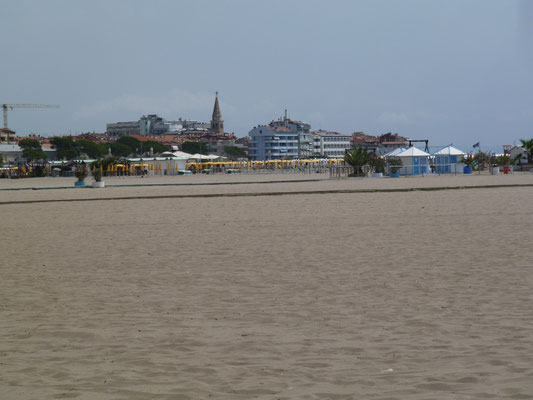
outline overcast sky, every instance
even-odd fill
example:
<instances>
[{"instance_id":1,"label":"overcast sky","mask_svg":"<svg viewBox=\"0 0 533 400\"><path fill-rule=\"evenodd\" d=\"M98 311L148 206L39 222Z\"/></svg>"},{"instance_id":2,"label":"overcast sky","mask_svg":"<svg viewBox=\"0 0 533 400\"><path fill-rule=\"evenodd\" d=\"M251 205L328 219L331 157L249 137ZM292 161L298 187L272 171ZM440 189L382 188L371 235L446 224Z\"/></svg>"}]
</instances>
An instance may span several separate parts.
<instances>
[{"instance_id":1,"label":"overcast sky","mask_svg":"<svg viewBox=\"0 0 533 400\"><path fill-rule=\"evenodd\" d=\"M104 132L107 122L138 120L142 114L156 113L167 119L187 118L208 121L211 116L215 91L219 91L225 130L244 137L252 127L281 117L286 107L291 118L311 123L312 128L351 133L359 130L373 135L392 131L412 138L429 139L431 146L453 144L468 151L475 142L501 151L501 145L533 136L533 0L369 0L323 1L303 0L151 1L46 1L0 0L0 32L2 39L0 58L0 103L31 103L60 104L60 109L16 109L9 113L9 124L19 135L79 133L89 131Z\"/></svg>"}]
</instances>

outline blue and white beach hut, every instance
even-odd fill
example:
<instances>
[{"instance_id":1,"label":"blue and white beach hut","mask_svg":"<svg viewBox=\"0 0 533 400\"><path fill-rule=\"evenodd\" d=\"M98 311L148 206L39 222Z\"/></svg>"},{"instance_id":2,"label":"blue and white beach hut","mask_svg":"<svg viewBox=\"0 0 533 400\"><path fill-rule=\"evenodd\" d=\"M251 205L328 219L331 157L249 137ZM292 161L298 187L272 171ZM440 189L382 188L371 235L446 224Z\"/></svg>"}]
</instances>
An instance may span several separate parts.
<instances>
[{"instance_id":1,"label":"blue and white beach hut","mask_svg":"<svg viewBox=\"0 0 533 400\"><path fill-rule=\"evenodd\" d=\"M450 145L438 151L433 154L434 158L435 170L436 173L463 173L463 165L462 161L464 157L465 153L458 149Z\"/></svg>"},{"instance_id":2,"label":"blue and white beach hut","mask_svg":"<svg viewBox=\"0 0 533 400\"><path fill-rule=\"evenodd\" d=\"M392 156L402 160L403 165L400 170L401 175L415 175L426 174L428 173L429 159L430 154L417 148L412 146Z\"/></svg>"}]
</instances>

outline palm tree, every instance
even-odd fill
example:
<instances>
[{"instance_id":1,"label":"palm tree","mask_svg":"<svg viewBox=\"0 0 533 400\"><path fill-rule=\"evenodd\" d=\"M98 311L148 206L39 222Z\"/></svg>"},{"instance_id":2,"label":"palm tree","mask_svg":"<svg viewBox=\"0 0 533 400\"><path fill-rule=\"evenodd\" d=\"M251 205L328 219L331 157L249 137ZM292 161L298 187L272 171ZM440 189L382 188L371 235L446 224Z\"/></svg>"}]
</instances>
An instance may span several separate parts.
<instances>
[{"instance_id":1,"label":"palm tree","mask_svg":"<svg viewBox=\"0 0 533 400\"><path fill-rule=\"evenodd\" d=\"M527 154L528 164L529 165L533 164L533 138L528 140L522 139L520 139L522 146L521 146L526 153Z\"/></svg>"},{"instance_id":2,"label":"palm tree","mask_svg":"<svg viewBox=\"0 0 533 400\"><path fill-rule=\"evenodd\" d=\"M344 158L345 162L354 168L354 173L358 175L362 170L362 166L368 163L371 158L372 154L368 150L367 148L359 146L360 147L356 147L351 151L347 151Z\"/></svg>"}]
</instances>

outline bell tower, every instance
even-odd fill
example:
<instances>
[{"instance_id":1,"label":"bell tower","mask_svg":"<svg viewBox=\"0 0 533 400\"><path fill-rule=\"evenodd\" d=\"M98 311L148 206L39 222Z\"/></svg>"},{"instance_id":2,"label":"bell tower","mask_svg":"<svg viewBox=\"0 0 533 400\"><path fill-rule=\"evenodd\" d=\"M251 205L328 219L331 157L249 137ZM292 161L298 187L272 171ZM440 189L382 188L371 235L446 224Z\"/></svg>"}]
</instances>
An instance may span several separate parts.
<instances>
[{"instance_id":1,"label":"bell tower","mask_svg":"<svg viewBox=\"0 0 533 400\"><path fill-rule=\"evenodd\" d=\"M224 134L224 126L220 109L218 98L218 92L216 92L216 96L215 101L212 117L211 124L211 132L213 133L220 134Z\"/></svg>"}]
</instances>

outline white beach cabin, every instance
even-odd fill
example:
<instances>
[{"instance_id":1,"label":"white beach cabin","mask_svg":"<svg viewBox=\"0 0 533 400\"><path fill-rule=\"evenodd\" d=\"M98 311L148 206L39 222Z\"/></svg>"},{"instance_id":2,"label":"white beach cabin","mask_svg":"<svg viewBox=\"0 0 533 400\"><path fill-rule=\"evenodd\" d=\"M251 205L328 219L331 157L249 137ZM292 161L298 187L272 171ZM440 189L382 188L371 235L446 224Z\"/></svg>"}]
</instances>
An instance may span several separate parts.
<instances>
[{"instance_id":1,"label":"white beach cabin","mask_svg":"<svg viewBox=\"0 0 533 400\"><path fill-rule=\"evenodd\" d=\"M402 166L399 171L401 175L419 175L428 173L429 162L429 158L430 154L417 148L413 146L393 155L393 157L398 158L402 160Z\"/></svg>"},{"instance_id":2,"label":"white beach cabin","mask_svg":"<svg viewBox=\"0 0 533 400\"><path fill-rule=\"evenodd\" d=\"M458 149L450 145L432 154L434 155L435 173L463 173L464 164L462 163L465 153Z\"/></svg>"}]
</instances>

